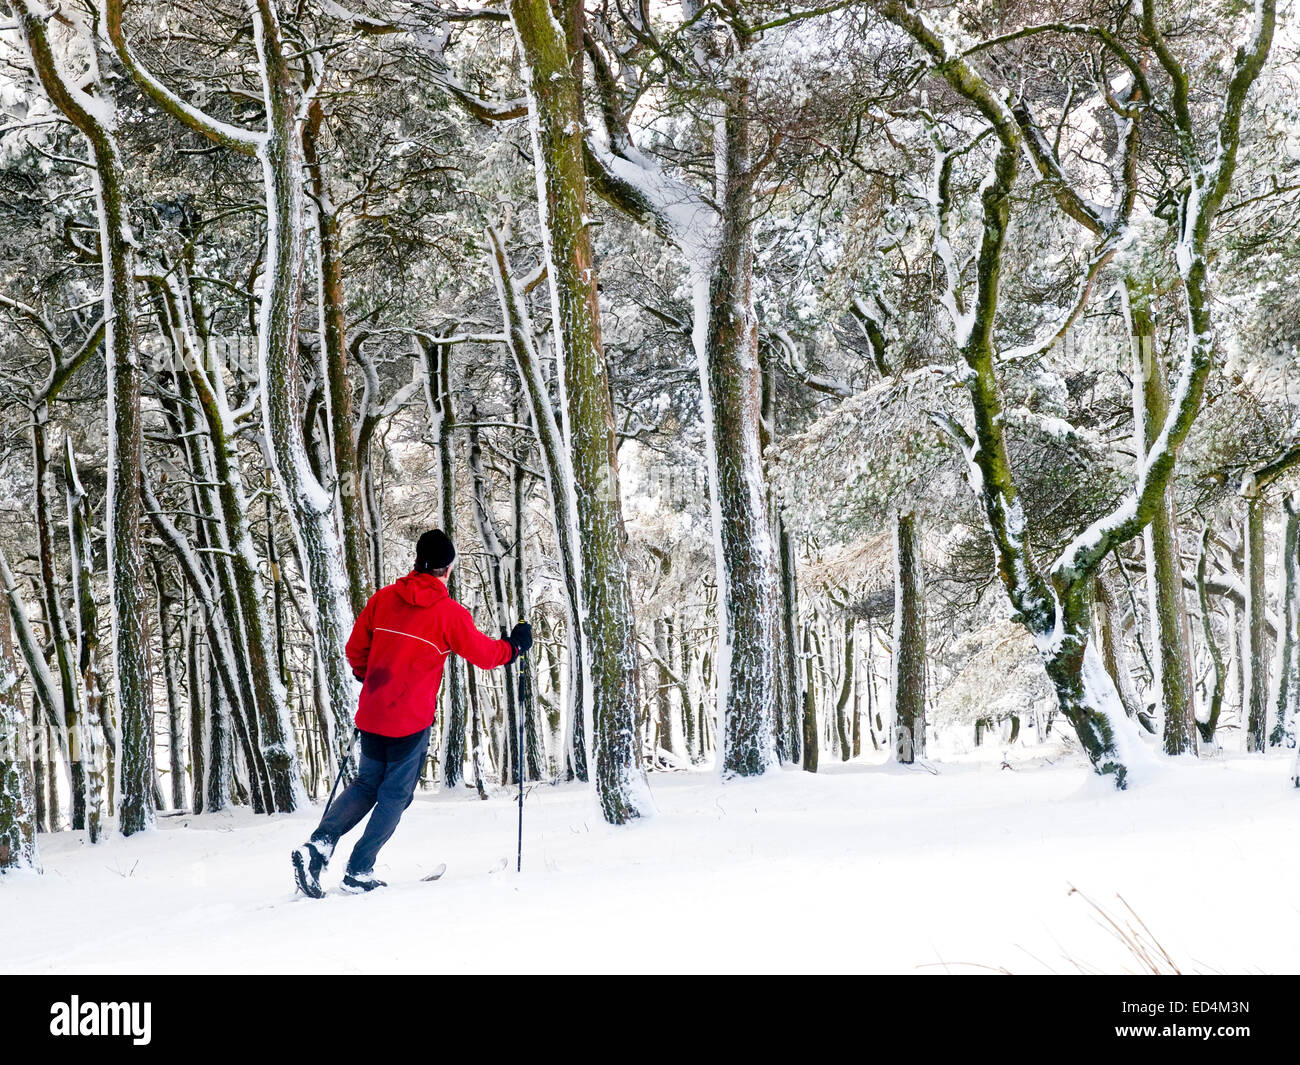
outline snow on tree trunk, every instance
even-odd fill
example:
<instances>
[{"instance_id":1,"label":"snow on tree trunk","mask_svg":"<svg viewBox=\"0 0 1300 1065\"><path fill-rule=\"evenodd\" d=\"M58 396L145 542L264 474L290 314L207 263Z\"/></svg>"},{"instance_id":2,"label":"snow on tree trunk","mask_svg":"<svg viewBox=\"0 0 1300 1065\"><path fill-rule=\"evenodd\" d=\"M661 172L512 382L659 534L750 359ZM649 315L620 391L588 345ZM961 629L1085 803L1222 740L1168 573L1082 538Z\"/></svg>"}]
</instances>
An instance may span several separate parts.
<instances>
[{"instance_id":1,"label":"snow on tree trunk","mask_svg":"<svg viewBox=\"0 0 1300 1065\"><path fill-rule=\"evenodd\" d=\"M99 629L98 608L94 594L94 561L89 500L78 475L71 436L65 438L65 480L72 567L72 589L77 621L78 668L85 700L84 726L86 778L86 826L89 842L96 843L101 839L104 826L106 775L103 726L101 721L104 697L99 661Z\"/></svg>"},{"instance_id":2,"label":"snow on tree trunk","mask_svg":"<svg viewBox=\"0 0 1300 1065\"><path fill-rule=\"evenodd\" d=\"M753 278L753 162L750 149L751 123L748 79L733 76L719 130L722 171L715 179L722 213L707 282L696 270L695 339L701 377L715 549L718 571L720 638L717 696L722 730L722 770L725 775L760 775L776 760L774 726L777 696L777 651L780 628L780 604L776 561L761 454L762 387Z\"/></svg>"},{"instance_id":3,"label":"snow on tree trunk","mask_svg":"<svg viewBox=\"0 0 1300 1065\"><path fill-rule=\"evenodd\" d=\"M569 62L563 30L552 16L548 0L510 0L509 11L524 61L524 78L529 97L534 156L561 383L562 406L575 504L581 597L580 616L588 650L583 703L591 708L597 794L606 821L621 825L653 811L641 763L637 732L638 670L635 626L620 500L612 404L600 330L596 275L588 212L580 88Z\"/></svg>"},{"instance_id":4,"label":"snow on tree trunk","mask_svg":"<svg viewBox=\"0 0 1300 1065\"><path fill-rule=\"evenodd\" d=\"M347 370L346 302L344 297L342 228L317 145L324 114L319 98L311 101L302 130L303 154L311 189L310 212L316 235L318 299L320 319L326 406L343 541L343 556L347 571L349 600L353 615L359 615L374 588L365 564L366 555L359 464L355 440L351 382Z\"/></svg>"},{"instance_id":5,"label":"snow on tree trunk","mask_svg":"<svg viewBox=\"0 0 1300 1065\"><path fill-rule=\"evenodd\" d=\"M174 599L168 592L165 575L162 567L155 558L153 562L154 582L158 607L160 655L167 700L170 798L172 810L185 809L184 768L182 742L181 709L171 638L171 618Z\"/></svg>"},{"instance_id":6,"label":"snow on tree trunk","mask_svg":"<svg viewBox=\"0 0 1300 1065\"><path fill-rule=\"evenodd\" d=\"M477 676L473 670L467 670L467 700L469 708L469 719L472 781L480 799L484 800L488 798L484 780L482 749L482 734L478 695Z\"/></svg>"},{"instance_id":7,"label":"snow on tree trunk","mask_svg":"<svg viewBox=\"0 0 1300 1065\"><path fill-rule=\"evenodd\" d=\"M26 760L27 729L9 617L0 613L0 873L15 870L41 871L37 847L37 826L36 799Z\"/></svg>"},{"instance_id":8,"label":"snow on tree trunk","mask_svg":"<svg viewBox=\"0 0 1300 1065\"><path fill-rule=\"evenodd\" d=\"M341 762L351 733L351 710L357 687L343 651L351 627L347 581L333 518L333 501L312 471L304 442L302 374L297 331L305 268L303 162L297 117L293 70L284 51L277 10L273 0L255 0L253 23L268 120L267 134L256 150L264 175L267 212L266 260L263 275L258 343L262 414L275 472L298 547L314 615L315 646L325 676L332 751Z\"/></svg>"}]
</instances>

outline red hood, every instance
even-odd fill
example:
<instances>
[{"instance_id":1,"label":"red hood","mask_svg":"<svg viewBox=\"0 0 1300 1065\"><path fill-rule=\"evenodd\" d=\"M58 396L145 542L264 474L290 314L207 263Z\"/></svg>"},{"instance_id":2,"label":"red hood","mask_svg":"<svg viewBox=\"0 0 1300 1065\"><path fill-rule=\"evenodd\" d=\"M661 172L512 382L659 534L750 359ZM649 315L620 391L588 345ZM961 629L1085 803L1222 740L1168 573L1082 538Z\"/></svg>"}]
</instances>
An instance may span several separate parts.
<instances>
[{"instance_id":1,"label":"red hood","mask_svg":"<svg viewBox=\"0 0 1300 1065\"><path fill-rule=\"evenodd\" d=\"M448 597L446 586L441 579L430 574L413 571L397 581L393 586L398 596L409 605L417 607L428 607Z\"/></svg>"}]
</instances>

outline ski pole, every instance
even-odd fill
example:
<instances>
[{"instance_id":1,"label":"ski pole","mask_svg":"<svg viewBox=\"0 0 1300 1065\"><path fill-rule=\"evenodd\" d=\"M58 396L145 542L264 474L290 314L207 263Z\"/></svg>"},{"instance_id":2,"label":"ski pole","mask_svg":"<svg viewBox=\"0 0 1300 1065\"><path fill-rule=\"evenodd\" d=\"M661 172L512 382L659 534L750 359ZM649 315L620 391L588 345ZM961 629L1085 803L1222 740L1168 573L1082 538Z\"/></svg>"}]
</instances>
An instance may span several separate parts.
<instances>
[{"instance_id":1,"label":"ski pole","mask_svg":"<svg viewBox=\"0 0 1300 1065\"><path fill-rule=\"evenodd\" d=\"M518 712L517 716L518 742L518 779L519 783L518 804L517 872L521 872L524 787L524 772L525 716L531 695L530 682L526 662L521 661L518 672Z\"/></svg>"},{"instance_id":2,"label":"ski pole","mask_svg":"<svg viewBox=\"0 0 1300 1065\"><path fill-rule=\"evenodd\" d=\"M355 727L348 746L347 751L344 757L340 760L340 767L323 812L322 817L327 813L332 803L337 789L351 754L352 748L356 743L359 733L359 727Z\"/></svg>"}]
</instances>

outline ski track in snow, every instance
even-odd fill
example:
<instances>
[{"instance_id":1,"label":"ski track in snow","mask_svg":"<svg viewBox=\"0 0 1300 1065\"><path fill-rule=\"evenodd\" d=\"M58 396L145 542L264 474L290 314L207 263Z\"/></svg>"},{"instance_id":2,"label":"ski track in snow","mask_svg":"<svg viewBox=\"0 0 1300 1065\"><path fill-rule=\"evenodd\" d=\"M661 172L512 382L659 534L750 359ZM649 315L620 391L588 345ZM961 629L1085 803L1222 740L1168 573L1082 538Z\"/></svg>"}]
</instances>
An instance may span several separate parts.
<instances>
[{"instance_id":1,"label":"ski track in snow","mask_svg":"<svg viewBox=\"0 0 1300 1065\"><path fill-rule=\"evenodd\" d=\"M654 776L657 817L621 829L604 825L589 790L575 785L533 787L526 803L523 875L514 874L515 808L508 788L482 803L469 791L419 793L375 870L391 886L360 898L336 891L355 832L344 839L322 881L329 894L319 902L295 895L288 854L314 827L320 807L270 818L239 811L161 819L157 831L89 847L82 832L40 836L45 875L19 874L0 879L0 973L481 972L508 962L532 972L973 972L988 967L1018 972L1139 972L1139 965L1071 885L1117 916L1122 895L1185 972L1280 972L1300 970L1300 906L1285 889L1300 876L1295 830L1297 795L1285 776L1290 753L1164 762L1149 781L1120 795L1075 760L1046 748L1013 748L1007 772L996 744L933 766L939 774L867 761L829 764L816 776L786 768L761 779L720 784L710 771ZM1251 884L1265 887L1269 920L1243 925L1239 902ZM437 884L419 880L444 860L449 870ZM642 931L629 951L628 927ZM492 873L507 853L509 870Z\"/></svg>"}]
</instances>

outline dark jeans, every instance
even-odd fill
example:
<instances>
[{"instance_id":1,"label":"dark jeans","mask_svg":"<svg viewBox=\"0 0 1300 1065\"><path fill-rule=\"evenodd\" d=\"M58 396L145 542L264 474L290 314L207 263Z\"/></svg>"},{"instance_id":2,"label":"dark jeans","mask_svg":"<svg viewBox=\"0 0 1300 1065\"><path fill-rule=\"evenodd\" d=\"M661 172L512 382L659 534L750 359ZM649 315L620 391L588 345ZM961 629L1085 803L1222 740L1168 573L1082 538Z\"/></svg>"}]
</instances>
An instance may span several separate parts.
<instances>
[{"instance_id":1,"label":"dark jeans","mask_svg":"<svg viewBox=\"0 0 1300 1065\"><path fill-rule=\"evenodd\" d=\"M431 729L404 737L392 738L362 731L359 771L357 777L331 805L311 838L330 854L340 838L354 827L374 808L369 820L348 861L347 872L353 875L372 872L378 851L392 835L405 809L410 805L427 752Z\"/></svg>"}]
</instances>

